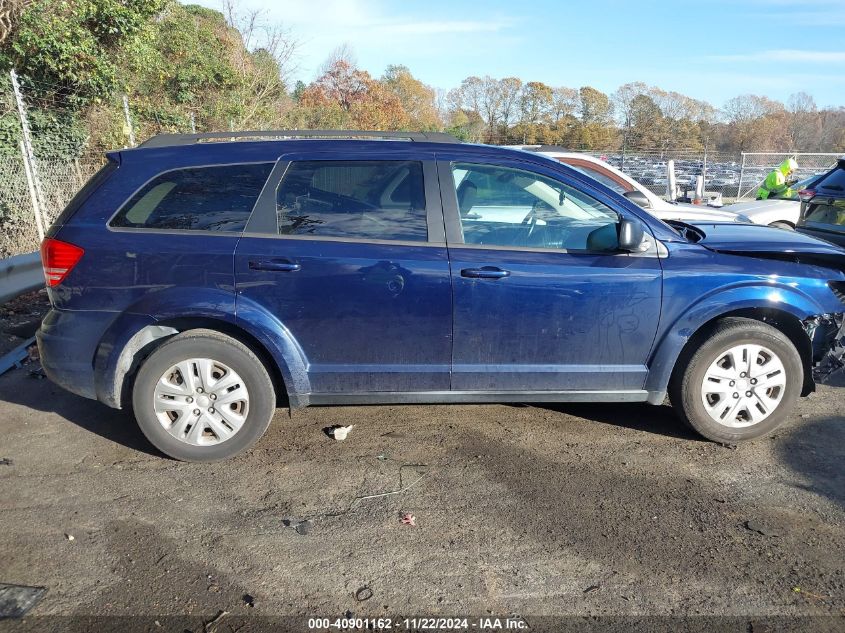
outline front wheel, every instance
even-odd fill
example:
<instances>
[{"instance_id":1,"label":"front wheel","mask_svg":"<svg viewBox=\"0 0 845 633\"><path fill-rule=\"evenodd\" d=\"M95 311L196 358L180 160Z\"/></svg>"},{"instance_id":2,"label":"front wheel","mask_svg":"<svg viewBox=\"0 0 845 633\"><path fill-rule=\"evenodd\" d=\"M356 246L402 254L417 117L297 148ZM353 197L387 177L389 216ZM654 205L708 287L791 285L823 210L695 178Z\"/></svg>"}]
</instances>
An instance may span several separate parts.
<instances>
[{"instance_id":1,"label":"front wheel","mask_svg":"<svg viewBox=\"0 0 845 633\"><path fill-rule=\"evenodd\" d=\"M801 358L794 345L782 332L762 322L743 318L728 318L719 323L699 347L681 358L670 385L670 398L684 421L706 438L723 443L730 443L760 437L774 430L785 420L800 395L804 374Z\"/></svg>"},{"instance_id":2,"label":"front wheel","mask_svg":"<svg viewBox=\"0 0 845 633\"><path fill-rule=\"evenodd\" d=\"M164 453L178 460L204 462L229 458L249 448L265 433L274 412L276 399L273 384L263 363L250 349L235 339L211 330L191 330L175 336L156 349L142 364L135 379L133 390L133 407L136 419L142 431L152 444Z\"/></svg>"}]
</instances>

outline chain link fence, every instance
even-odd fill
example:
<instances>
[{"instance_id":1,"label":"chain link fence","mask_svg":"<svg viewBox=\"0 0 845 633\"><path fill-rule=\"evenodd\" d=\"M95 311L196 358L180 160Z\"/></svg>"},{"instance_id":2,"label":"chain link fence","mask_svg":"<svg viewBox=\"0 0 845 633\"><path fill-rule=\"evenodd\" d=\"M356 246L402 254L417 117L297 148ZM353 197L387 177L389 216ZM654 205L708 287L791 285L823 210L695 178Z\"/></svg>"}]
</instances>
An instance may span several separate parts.
<instances>
[{"instance_id":1,"label":"chain link fence","mask_svg":"<svg viewBox=\"0 0 845 633\"><path fill-rule=\"evenodd\" d=\"M824 173L834 166L840 154L828 153L778 152L768 153L740 153L706 152L702 150L677 150L645 149L623 152L619 150L578 152L600 158L620 169L642 185L662 197L666 197L668 180L667 165L669 160L674 161L676 180L680 194L694 195L696 176L703 175L705 187L704 195L705 201L719 195L724 204L756 197L757 190L767 175L787 158L795 158L799 165L796 175L797 180Z\"/></svg>"},{"instance_id":2,"label":"chain link fence","mask_svg":"<svg viewBox=\"0 0 845 633\"><path fill-rule=\"evenodd\" d=\"M6 155L0 157L0 259L38 250L39 242L35 212L22 156ZM102 163L89 160L52 161L38 160L38 171L44 198L42 211L46 227L50 224L87 180L99 169Z\"/></svg>"},{"instance_id":3,"label":"chain link fence","mask_svg":"<svg viewBox=\"0 0 845 633\"><path fill-rule=\"evenodd\" d=\"M795 178L800 181L815 175L823 173L832 168L841 154L823 153L779 152L781 153L741 153L741 166L738 198L740 199L756 197L757 190L769 173L787 159L794 158L798 164Z\"/></svg>"}]
</instances>

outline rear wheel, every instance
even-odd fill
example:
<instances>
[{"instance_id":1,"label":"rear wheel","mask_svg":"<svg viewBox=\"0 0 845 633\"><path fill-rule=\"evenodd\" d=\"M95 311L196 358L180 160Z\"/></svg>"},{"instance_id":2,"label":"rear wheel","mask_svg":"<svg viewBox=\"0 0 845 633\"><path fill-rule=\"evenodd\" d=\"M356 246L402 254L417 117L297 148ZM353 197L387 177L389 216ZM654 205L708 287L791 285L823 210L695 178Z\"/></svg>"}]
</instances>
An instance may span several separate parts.
<instances>
[{"instance_id":1,"label":"rear wheel","mask_svg":"<svg viewBox=\"0 0 845 633\"><path fill-rule=\"evenodd\" d=\"M799 396L803 382L803 368L800 356L792 342L780 331L762 322L741 318L730 318L718 323L701 345L681 359L670 386L670 399L684 420L704 437L718 442L729 443L755 438L767 434L783 423Z\"/></svg>"},{"instance_id":2,"label":"rear wheel","mask_svg":"<svg viewBox=\"0 0 845 633\"><path fill-rule=\"evenodd\" d=\"M263 364L249 348L232 338L210 330L192 330L173 337L153 352L143 363L136 377L133 390L133 408L140 428L153 445L169 456L186 461L214 461L232 457L253 445L266 431L275 409L275 395L272 382Z\"/></svg>"}]
</instances>

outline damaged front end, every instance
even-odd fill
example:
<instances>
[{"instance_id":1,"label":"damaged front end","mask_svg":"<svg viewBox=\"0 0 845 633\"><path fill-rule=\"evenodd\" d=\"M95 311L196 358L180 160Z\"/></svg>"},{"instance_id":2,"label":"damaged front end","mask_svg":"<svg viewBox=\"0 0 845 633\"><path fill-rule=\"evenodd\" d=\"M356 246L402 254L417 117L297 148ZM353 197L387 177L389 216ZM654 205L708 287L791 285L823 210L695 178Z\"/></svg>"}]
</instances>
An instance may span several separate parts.
<instances>
[{"instance_id":1,"label":"damaged front end","mask_svg":"<svg viewBox=\"0 0 845 633\"><path fill-rule=\"evenodd\" d=\"M803 321L804 328L811 341L813 357L813 377L816 382L823 383L829 381L832 376L841 371L845 365L845 313L833 313L809 317Z\"/></svg>"}]
</instances>

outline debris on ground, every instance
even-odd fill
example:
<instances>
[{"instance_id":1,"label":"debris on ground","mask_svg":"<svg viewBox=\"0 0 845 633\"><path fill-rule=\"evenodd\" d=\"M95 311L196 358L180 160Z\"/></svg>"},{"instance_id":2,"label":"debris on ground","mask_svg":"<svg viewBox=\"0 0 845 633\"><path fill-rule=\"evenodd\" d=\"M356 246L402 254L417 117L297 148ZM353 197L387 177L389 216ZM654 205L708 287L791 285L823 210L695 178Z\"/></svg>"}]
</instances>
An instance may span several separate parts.
<instances>
[{"instance_id":1,"label":"debris on ground","mask_svg":"<svg viewBox=\"0 0 845 633\"><path fill-rule=\"evenodd\" d=\"M40 352L37 344L32 344L27 349L27 355L29 361L40 361Z\"/></svg>"},{"instance_id":2,"label":"debris on ground","mask_svg":"<svg viewBox=\"0 0 845 633\"><path fill-rule=\"evenodd\" d=\"M403 513L401 516L400 521L402 524L411 526L416 527L415 516L413 513Z\"/></svg>"},{"instance_id":3,"label":"debris on ground","mask_svg":"<svg viewBox=\"0 0 845 633\"><path fill-rule=\"evenodd\" d=\"M10 458L0 458L0 466L10 466L14 463L12 459Z\"/></svg>"},{"instance_id":4,"label":"debris on ground","mask_svg":"<svg viewBox=\"0 0 845 633\"><path fill-rule=\"evenodd\" d=\"M310 531L312 524L311 520L305 519L287 518L282 521L284 526L293 528L299 535L307 535Z\"/></svg>"},{"instance_id":5,"label":"debris on ground","mask_svg":"<svg viewBox=\"0 0 845 633\"><path fill-rule=\"evenodd\" d=\"M599 589L600 589L600 585L596 584L590 586L583 590L583 593L586 594L590 593Z\"/></svg>"},{"instance_id":6,"label":"debris on ground","mask_svg":"<svg viewBox=\"0 0 845 633\"><path fill-rule=\"evenodd\" d=\"M34 342L34 338L31 338L13 349L0 358L0 374L4 373L14 367L21 367L24 360L28 360L28 355L27 348Z\"/></svg>"},{"instance_id":7,"label":"debris on ground","mask_svg":"<svg viewBox=\"0 0 845 633\"><path fill-rule=\"evenodd\" d=\"M342 441L346 439L350 431L353 429L354 425L343 426L339 425L334 425L323 430L327 435L337 441Z\"/></svg>"},{"instance_id":8,"label":"debris on ground","mask_svg":"<svg viewBox=\"0 0 845 633\"><path fill-rule=\"evenodd\" d=\"M242 600L245 606L252 608L256 607L255 606L255 598L250 594L245 594L242 596Z\"/></svg>"},{"instance_id":9,"label":"debris on ground","mask_svg":"<svg viewBox=\"0 0 845 633\"><path fill-rule=\"evenodd\" d=\"M356 590L354 594L354 599L358 602L363 602L373 597L373 592L370 587L365 585Z\"/></svg>"},{"instance_id":10,"label":"debris on ground","mask_svg":"<svg viewBox=\"0 0 845 633\"><path fill-rule=\"evenodd\" d=\"M75 538L72 534L66 533L64 534L65 538L69 541L74 541L75 539Z\"/></svg>"},{"instance_id":11,"label":"debris on ground","mask_svg":"<svg viewBox=\"0 0 845 633\"><path fill-rule=\"evenodd\" d=\"M764 536L774 537L778 536L777 531L767 525L757 521L749 520L744 523L744 527L749 530L760 534Z\"/></svg>"},{"instance_id":12,"label":"debris on ground","mask_svg":"<svg viewBox=\"0 0 845 633\"><path fill-rule=\"evenodd\" d=\"M39 367L32 369L28 372L29 377L41 380L42 379L46 379L47 377L42 367Z\"/></svg>"},{"instance_id":13,"label":"debris on ground","mask_svg":"<svg viewBox=\"0 0 845 633\"><path fill-rule=\"evenodd\" d=\"M792 588L793 593L798 593L816 599L824 601L824 597L808 591L804 590L797 586L796 586Z\"/></svg>"},{"instance_id":14,"label":"debris on ground","mask_svg":"<svg viewBox=\"0 0 845 633\"><path fill-rule=\"evenodd\" d=\"M204 624L204 633L213 633L219 623L230 612L226 611L219 611L217 615L213 619L209 621Z\"/></svg>"},{"instance_id":15,"label":"debris on ground","mask_svg":"<svg viewBox=\"0 0 845 633\"><path fill-rule=\"evenodd\" d=\"M0 583L0 619L13 618L21 618L37 604L48 590L44 587L26 586Z\"/></svg>"}]
</instances>

